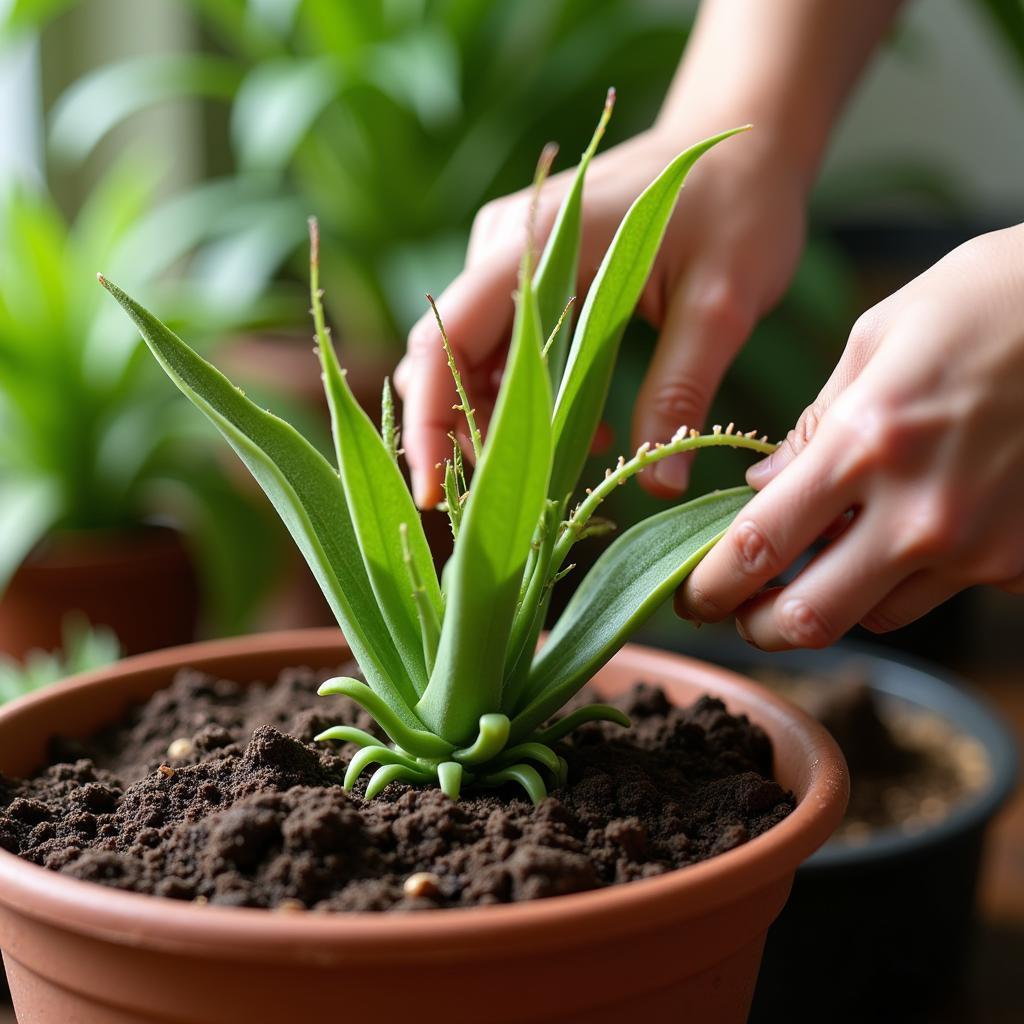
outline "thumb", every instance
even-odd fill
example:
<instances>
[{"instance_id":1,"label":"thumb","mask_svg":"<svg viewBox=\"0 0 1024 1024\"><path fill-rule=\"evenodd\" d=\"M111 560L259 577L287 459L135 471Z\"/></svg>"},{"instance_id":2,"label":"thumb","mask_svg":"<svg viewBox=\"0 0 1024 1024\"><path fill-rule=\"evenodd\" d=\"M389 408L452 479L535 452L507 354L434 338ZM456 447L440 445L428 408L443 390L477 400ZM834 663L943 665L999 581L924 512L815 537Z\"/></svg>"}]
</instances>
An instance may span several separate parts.
<instances>
[{"instance_id":1,"label":"thumb","mask_svg":"<svg viewBox=\"0 0 1024 1024\"><path fill-rule=\"evenodd\" d=\"M653 359L637 398L633 421L633 444L665 442L682 426L700 427L724 374L747 338L753 324L753 315L727 278L698 290L678 289L670 301ZM674 497L685 490L689 480L690 456L674 456L658 463L651 472L641 475L640 480L647 490L659 497Z\"/></svg>"}]
</instances>

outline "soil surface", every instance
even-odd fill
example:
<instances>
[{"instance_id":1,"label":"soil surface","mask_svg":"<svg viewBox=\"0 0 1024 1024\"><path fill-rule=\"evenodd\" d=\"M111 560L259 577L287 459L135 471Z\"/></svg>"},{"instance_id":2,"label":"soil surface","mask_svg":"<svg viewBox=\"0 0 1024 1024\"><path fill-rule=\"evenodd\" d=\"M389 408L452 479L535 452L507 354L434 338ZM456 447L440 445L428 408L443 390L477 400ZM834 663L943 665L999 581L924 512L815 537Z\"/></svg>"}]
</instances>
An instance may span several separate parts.
<instances>
[{"instance_id":1,"label":"soil surface","mask_svg":"<svg viewBox=\"0 0 1024 1024\"><path fill-rule=\"evenodd\" d=\"M985 786L990 776L989 759L981 744L938 715L926 709L894 701L882 701L863 670L853 664L833 678L767 673L757 674L763 682L805 708L831 732L846 757L851 777L851 796L844 821L829 842L857 844L868 842L879 829L894 829L907 833L919 832L943 820L960 803Z\"/></svg>"},{"instance_id":2,"label":"soil surface","mask_svg":"<svg viewBox=\"0 0 1024 1024\"><path fill-rule=\"evenodd\" d=\"M533 899L592 889L664 873L736 847L781 821L795 804L771 777L771 746L764 732L707 696L686 709L673 708L659 689L639 684L620 704L635 720L631 731L598 722L582 727L560 746L570 766L570 785L534 808L513 789L464 794L456 803L433 789L394 783L373 802L361 799L366 776L349 795L339 785L353 746L311 743L316 732L340 722L372 730L371 719L347 698L315 696L320 675L298 669L284 672L275 684L245 687L188 670L117 724L86 741L55 741L50 765L31 780L0 779L0 846L47 868L108 886L189 901L301 911L378 911L478 905Z\"/></svg>"}]
</instances>

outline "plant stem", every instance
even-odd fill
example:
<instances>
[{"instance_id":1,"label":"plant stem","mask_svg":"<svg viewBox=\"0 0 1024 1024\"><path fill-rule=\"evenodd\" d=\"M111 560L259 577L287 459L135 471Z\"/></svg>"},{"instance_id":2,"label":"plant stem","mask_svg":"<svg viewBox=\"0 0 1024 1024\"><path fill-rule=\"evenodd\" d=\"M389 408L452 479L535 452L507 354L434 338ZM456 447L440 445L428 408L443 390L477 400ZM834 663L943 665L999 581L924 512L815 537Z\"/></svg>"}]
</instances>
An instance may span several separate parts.
<instances>
[{"instance_id":1,"label":"plant stem","mask_svg":"<svg viewBox=\"0 0 1024 1024\"><path fill-rule=\"evenodd\" d=\"M479 461L482 450L482 444L481 435L476 423L474 412L471 406L442 320L434 298L428 293L426 297L433 311L441 336L443 345L448 363L460 401L460 405L455 407L463 412L466 420L471 442L477 462Z\"/></svg>"},{"instance_id":2,"label":"plant stem","mask_svg":"<svg viewBox=\"0 0 1024 1024\"><path fill-rule=\"evenodd\" d=\"M397 461L399 441L399 431L396 425L394 403L391 385L389 377L385 377L382 390L381 411L381 436L388 451L393 460Z\"/></svg>"},{"instance_id":3,"label":"plant stem","mask_svg":"<svg viewBox=\"0 0 1024 1024\"><path fill-rule=\"evenodd\" d=\"M717 425L711 434L702 435L685 427L680 428L669 443L651 445L647 443L641 445L631 459L620 458L616 466L606 471L605 478L596 487L587 490L587 497L579 504L563 527L551 561L551 571L557 572L593 514L613 490L649 466L665 458L701 448L720 446L748 449L763 454L771 454L777 446L765 437L755 438L753 430L745 434L734 433L731 423L725 431Z\"/></svg>"}]
</instances>

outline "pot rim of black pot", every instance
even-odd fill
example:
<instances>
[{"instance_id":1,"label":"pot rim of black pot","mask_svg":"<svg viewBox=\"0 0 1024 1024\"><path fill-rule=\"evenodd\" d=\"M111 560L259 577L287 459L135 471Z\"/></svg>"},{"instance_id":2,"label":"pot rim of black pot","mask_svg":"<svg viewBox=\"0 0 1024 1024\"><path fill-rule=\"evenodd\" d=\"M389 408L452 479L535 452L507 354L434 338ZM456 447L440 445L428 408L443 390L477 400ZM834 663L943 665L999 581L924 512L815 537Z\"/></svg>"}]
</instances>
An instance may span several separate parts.
<instances>
[{"instance_id":1,"label":"pot rim of black pot","mask_svg":"<svg viewBox=\"0 0 1024 1024\"><path fill-rule=\"evenodd\" d=\"M967 680L922 659L859 641L843 641L826 650L797 650L758 655L744 644L723 642L720 650L700 649L700 655L739 672L770 668L808 673L828 672L857 665L866 668L870 687L886 697L930 710L982 745L989 760L990 776L985 786L955 806L944 819L911 834L894 827L877 829L867 841L853 844L830 841L799 868L801 874L857 867L918 855L924 850L983 827L1006 802L1018 783L1019 759L1017 743L1009 727L991 705Z\"/></svg>"}]
</instances>

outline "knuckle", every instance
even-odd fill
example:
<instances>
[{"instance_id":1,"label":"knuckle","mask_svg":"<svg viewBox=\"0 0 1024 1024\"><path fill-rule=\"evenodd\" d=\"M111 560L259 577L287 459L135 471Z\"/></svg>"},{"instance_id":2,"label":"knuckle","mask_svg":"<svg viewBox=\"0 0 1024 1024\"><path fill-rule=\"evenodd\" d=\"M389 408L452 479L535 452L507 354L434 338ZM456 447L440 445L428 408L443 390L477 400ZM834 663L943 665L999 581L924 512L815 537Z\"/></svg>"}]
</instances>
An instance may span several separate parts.
<instances>
[{"instance_id":1,"label":"knuckle","mask_svg":"<svg viewBox=\"0 0 1024 1024\"><path fill-rule=\"evenodd\" d=\"M827 428L836 433L842 455L838 474L847 478L861 476L872 471L898 465L908 444L909 431L896 410L891 408L886 400L876 397L867 401L849 391L841 395L831 407L827 419Z\"/></svg>"},{"instance_id":2,"label":"knuckle","mask_svg":"<svg viewBox=\"0 0 1024 1024\"><path fill-rule=\"evenodd\" d=\"M778 557L769 539L762 528L754 520L748 519L739 523L733 533L731 541L735 564L742 573L751 576L759 576L770 575L778 564Z\"/></svg>"},{"instance_id":3,"label":"knuckle","mask_svg":"<svg viewBox=\"0 0 1024 1024\"><path fill-rule=\"evenodd\" d=\"M892 545L892 554L897 564L912 565L955 553L961 549L965 542L962 516L955 502L945 495L934 495L909 509L903 520L894 531Z\"/></svg>"},{"instance_id":4,"label":"knuckle","mask_svg":"<svg viewBox=\"0 0 1024 1024\"><path fill-rule=\"evenodd\" d=\"M690 316L707 331L732 336L745 333L752 319L746 294L736 285L731 277L719 277L700 289L690 300L689 307Z\"/></svg>"},{"instance_id":5,"label":"knuckle","mask_svg":"<svg viewBox=\"0 0 1024 1024\"><path fill-rule=\"evenodd\" d=\"M415 324L410 331L407 341L407 354L410 359L416 362L437 357L442 350L441 337L435 321L431 318L424 317Z\"/></svg>"},{"instance_id":6,"label":"knuckle","mask_svg":"<svg viewBox=\"0 0 1024 1024\"><path fill-rule=\"evenodd\" d=\"M507 196L498 199L490 200L479 209L473 221L473 232L484 231L501 219L507 209L508 203Z\"/></svg>"},{"instance_id":7,"label":"knuckle","mask_svg":"<svg viewBox=\"0 0 1024 1024\"><path fill-rule=\"evenodd\" d=\"M837 640L840 634L829 623L819 610L802 598L791 598L783 603L776 614L777 625L784 638L795 646L817 648L825 647Z\"/></svg>"},{"instance_id":8,"label":"knuckle","mask_svg":"<svg viewBox=\"0 0 1024 1024\"><path fill-rule=\"evenodd\" d=\"M874 348L879 337L878 317L875 310L871 309L861 314L854 323L849 335L848 344L857 351L870 350Z\"/></svg>"},{"instance_id":9,"label":"knuckle","mask_svg":"<svg viewBox=\"0 0 1024 1024\"><path fill-rule=\"evenodd\" d=\"M652 412L659 420L676 427L686 423L694 426L700 418L705 402L704 392L690 379L673 377L659 383L652 397L651 404ZM650 438L651 442L660 438Z\"/></svg>"},{"instance_id":10,"label":"knuckle","mask_svg":"<svg viewBox=\"0 0 1024 1024\"><path fill-rule=\"evenodd\" d=\"M908 624L909 620L906 616L884 606L879 606L871 611L861 620L860 625L870 632L877 634L883 634L895 631Z\"/></svg>"},{"instance_id":11,"label":"knuckle","mask_svg":"<svg viewBox=\"0 0 1024 1024\"><path fill-rule=\"evenodd\" d=\"M787 434L785 441L795 454L806 448L817 432L821 421L821 414L816 404L807 407L801 414L796 424Z\"/></svg>"}]
</instances>

